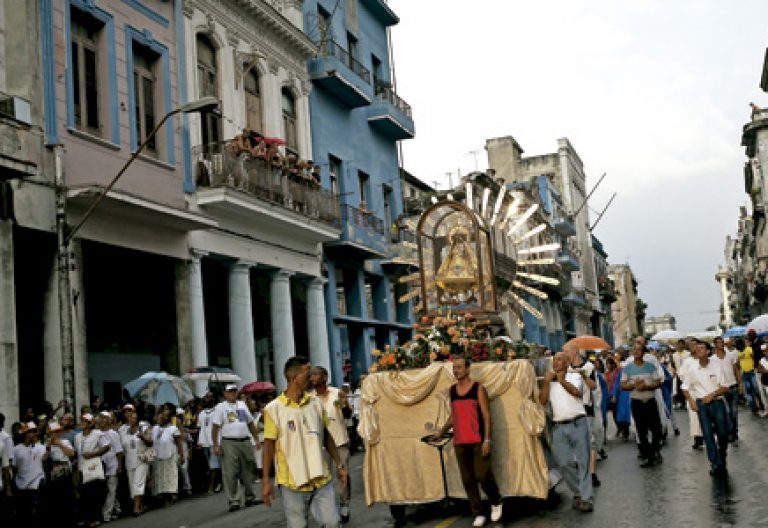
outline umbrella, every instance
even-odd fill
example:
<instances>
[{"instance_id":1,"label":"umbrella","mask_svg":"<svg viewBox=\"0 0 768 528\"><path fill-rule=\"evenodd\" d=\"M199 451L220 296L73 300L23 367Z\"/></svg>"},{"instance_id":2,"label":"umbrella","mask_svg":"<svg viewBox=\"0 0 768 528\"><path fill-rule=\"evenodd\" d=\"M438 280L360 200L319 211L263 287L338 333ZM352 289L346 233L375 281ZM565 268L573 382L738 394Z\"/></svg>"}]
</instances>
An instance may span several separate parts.
<instances>
[{"instance_id":1,"label":"umbrella","mask_svg":"<svg viewBox=\"0 0 768 528\"><path fill-rule=\"evenodd\" d=\"M757 317L751 321L747 326L747 331L754 330L758 334L768 332L768 314L764 314Z\"/></svg>"},{"instance_id":2,"label":"umbrella","mask_svg":"<svg viewBox=\"0 0 768 528\"><path fill-rule=\"evenodd\" d=\"M276 391L275 385L270 382L266 381L256 381L249 383L242 387L241 392L245 394Z\"/></svg>"},{"instance_id":3,"label":"umbrella","mask_svg":"<svg viewBox=\"0 0 768 528\"><path fill-rule=\"evenodd\" d=\"M203 367L195 367L188 370L186 374L183 375L183 380L217 382L238 382L242 379L229 368L223 367L205 366Z\"/></svg>"},{"instance_id":4,"label":"umbrella","mask_svg":"<svg viewBox=\"0 0 768 528\"><path fill-rule=\"evenodd\" d=\"M663 342L674 342L680 339L685 339L686 335L681 332L674 330L664 330L657 333L650 338L654 341Z\"/></svg>"},{"instance_id":5,"label":"umbrella","mask_svg":"<svg viewBox=\"0 0 768 528\"><path fill-rule=\"evenodd\" d=\"M164 372L148 372L124 385L131 397L155 405L160 405L166 403L170 403L179 406L195 398L190 389L182 379Z\"/></svg>"},{"instance_id":6,"label":"umbrella","mask_svg":"<svg viewBox=\"0 0 768 528\"><path fill-rule=\"evenodd\" d=\"M726 338L733 337L742 337L746 335L747 331L747 327L741 326L736 326L727 330L722 336Z\"/></svg>"},{"instance_id":7,"label":"umbrella","mask_svg":"<svg viewBox=\"0 0 768 528\"><path fill-rule=\"evenodd\" d=\"M564 344L569 345L574 345L581 350L604 350L611 349L611 347L606 341L599 337L586 335L588 336L581 336L573 338Z\"/></svg>"},{"instance_id":8,"label":"umbrella","mask_svg":"<svg viewBox=\"0 0 768 528\"><path fill-rule=\"evenodd\" d=\"M275 137L264 137L263 139L266 144L268 145L272 144L281 145L285 145L286 141L281 138Z\"/></svg>"},{"instance_id":9,"label":"umbrella","mask_svg":"<svg viewBox=\"0 0 768 528\"><path fill-rule=\"evenodd\" d=\"M650 341L647 346L651 349L654 350L660 350L665 349L667 345L660 343L656 341Z\"/></svg>"}]
</instances>

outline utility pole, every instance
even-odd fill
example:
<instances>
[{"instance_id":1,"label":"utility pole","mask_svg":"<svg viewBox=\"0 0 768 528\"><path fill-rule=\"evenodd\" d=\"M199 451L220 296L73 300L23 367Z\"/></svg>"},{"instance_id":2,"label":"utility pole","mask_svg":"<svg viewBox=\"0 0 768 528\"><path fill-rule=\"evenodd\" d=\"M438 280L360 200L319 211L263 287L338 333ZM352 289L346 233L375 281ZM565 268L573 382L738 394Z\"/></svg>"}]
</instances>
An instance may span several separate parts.
<instances>
[{"instance_id":1,"label":"utility pole","mask_svg":"<svg viewBox=\"0 0 768 528\"><path fill-rule=\"evenodd\" d=\"M54 155L56 206L57 261L59 313L60 336L62 348L61 358L63 389L63 394L66 407L73 412L75 408L75 398L76 390L74 370L74 343L73 339L70 270L71 266L68 227L66 221L66 189L63 165L63 158L64 148L62 144L53 145Z\"/></svg>"}]
</instances>

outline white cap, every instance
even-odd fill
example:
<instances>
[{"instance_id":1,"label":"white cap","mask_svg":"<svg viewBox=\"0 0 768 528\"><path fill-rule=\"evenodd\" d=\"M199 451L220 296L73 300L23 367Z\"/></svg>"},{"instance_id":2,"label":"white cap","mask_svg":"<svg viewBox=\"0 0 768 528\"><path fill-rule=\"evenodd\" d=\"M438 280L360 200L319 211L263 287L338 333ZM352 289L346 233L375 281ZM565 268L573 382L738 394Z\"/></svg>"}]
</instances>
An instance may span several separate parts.
<instances>
[{"instance_id":1,"label":"white cap","mask_svg":"<svg viewBox=\"0 0 768 528\"><path fill-rule=\"evenodd\" d=\"M89 422L93 422L93 415L89 413L86 413L82 415L81 418Z\"/></svg>"},{"instance_id":2,"label":"white cap","mask_svg":"<svg viewBox=\"0 0 768 528\"><path fill-rule=\"evenodd\" d=\"M237 390L237 385L233 383L229 383L231 384L227 384L224 391Z\"/></svg>"}]
</instances>

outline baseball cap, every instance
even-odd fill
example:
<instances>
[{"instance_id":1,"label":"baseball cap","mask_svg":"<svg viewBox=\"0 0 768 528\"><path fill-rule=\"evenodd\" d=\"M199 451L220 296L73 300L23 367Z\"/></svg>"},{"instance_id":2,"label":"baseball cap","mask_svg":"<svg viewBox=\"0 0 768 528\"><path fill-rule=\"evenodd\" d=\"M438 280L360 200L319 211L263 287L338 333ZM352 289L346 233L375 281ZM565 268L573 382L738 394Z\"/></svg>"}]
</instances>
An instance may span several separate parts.
<instances>
[{"instance_id":1,"label":"baseball cap","mask_svg":"<svg viewBox=\"0 0 768 528\"><path fill-rule=\"evenodd\" d=\"M227 384L224 391L237 390L237 385L233 383L229 383L231 384Z\"/></svg>"},{"instance_id":2,"label":"baseball cap","mask_svg":"<svg viewBox=\"0 0 768 528\"><path fill-rule=\"evenodd\" d=\"M88 422L93 422L94 417L93 416L93 415L89 413L86 413L82 415L81 418L82 419Z\"/></svg>"}]
</instances>

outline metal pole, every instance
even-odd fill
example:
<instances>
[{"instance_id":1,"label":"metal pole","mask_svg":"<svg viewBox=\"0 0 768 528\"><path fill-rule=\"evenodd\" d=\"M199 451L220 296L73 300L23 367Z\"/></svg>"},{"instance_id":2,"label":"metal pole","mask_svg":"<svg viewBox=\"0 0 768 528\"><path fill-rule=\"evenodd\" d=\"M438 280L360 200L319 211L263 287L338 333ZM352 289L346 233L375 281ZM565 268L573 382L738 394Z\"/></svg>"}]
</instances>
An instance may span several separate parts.
<instances>
[{"instance_id":1,"label":"metal pole","mask_svg":"<svg viewBox=\"0 0 768 528\"><path fill-rule=\"evenodd\" d=\"M592 189L585 198L584 201L578 209L574 214L574 218L576 217L581 210L587 203L589 199L606 176L606 172L605 174L604 172L598 181L594 186Z\"/></svg>"},{"instance_id":2,"label":"metal pole","mask_svg":"<svg viewBox=\"0 0 768 528\"><path fill-rule=\"evenodd\" d=\"M611 204L617 195L616 191L612 196L609 201L603 209L594 223L590 228L590 232L592 232L604 215L608 208Z\"/></svg>"},{"instance_id":3,"label":"metal pole","mask_svg":"<svg viewBox=\"0 0 768 528\"><path fill-rule=\"evenodd\" d=\"M75 400L76 388L74 370L74 350L70 276L70 250L66 219L66 188L64 179L63 158L64 146L55 144L54 151L56 202L57 263L58 285L59 317L60 328L62 376L65 405L71 410L75 409Z\"/></svg>"}]
</instances>

